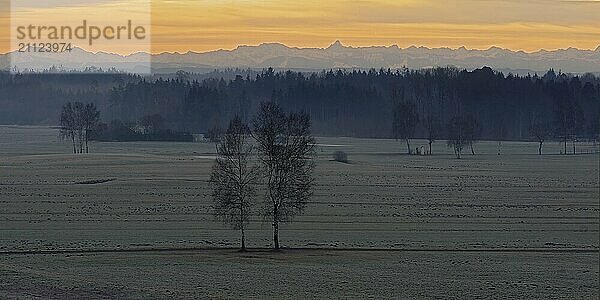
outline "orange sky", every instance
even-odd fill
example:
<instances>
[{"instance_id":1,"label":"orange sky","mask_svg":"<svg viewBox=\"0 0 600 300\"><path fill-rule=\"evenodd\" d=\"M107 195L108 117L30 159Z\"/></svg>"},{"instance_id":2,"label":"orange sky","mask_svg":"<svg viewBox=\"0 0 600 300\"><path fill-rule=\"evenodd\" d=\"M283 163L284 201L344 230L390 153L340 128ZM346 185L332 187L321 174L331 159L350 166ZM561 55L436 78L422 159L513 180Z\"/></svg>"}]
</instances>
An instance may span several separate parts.
<instances>
[{"instance_id":1,"label":"orange sky","mask_svg":"<svg viewBox=\"0 0 600 300\"><path fill-rule=\"evenodd\" d=\"M526 0L448 0L331 0L325 1L303 0L152 0L152 51L205 51L219 49L232 49L241 44L254 45L264 42L280 42L290 46L307 47L325 47L339 39L345 44L355 46L384 45L443 47L456 48L462 46L481 49L497 46L517 50L531 51L572 47L587 49L593 49L600 45L600 1ZM93 11L97 5L120 2L120 5L112 5L115 15L125 15L136 10L136 6L149 0L44 0L46 10L56 9L47 4L53 1L66 1L73 5L83 6ZM7 0L2 0L5 7L0 7L0 51L6 52L9 46L8 30L9 24ZM113 52L128 53L127 48L115 46ZM44 11L43 16L53 15Z\"/></svg>"}]
</instances>

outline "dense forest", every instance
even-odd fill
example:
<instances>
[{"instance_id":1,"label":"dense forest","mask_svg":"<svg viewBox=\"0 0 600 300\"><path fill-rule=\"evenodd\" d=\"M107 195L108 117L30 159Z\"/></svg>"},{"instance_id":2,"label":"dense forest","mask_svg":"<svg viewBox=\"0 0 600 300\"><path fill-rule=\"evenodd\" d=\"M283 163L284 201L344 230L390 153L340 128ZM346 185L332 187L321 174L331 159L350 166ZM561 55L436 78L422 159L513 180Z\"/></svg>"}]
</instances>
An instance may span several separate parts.
<instances>
[{"instance_id":1,"label":"dense forest","mask_svg":"<svg viewBox=\"0 0 600 300\"><path fill-rule=\"evenodd\" d=\"M160 113L169 129L203 134L216 125L224 126L236 114L247 120L257 111L260 102L272 100L288 111L305 111L312 117L315 135L325 135L392 138L392 125L395 107L403 103L411 103L422 121L433 115L444 125L457 115L469 115L477 119L481 139L532 140L531 129L537 119L552 125L558 121L557 115L569 110L573 116L569 122L576 123L578 139L597 137L600 106L600 78L591 75L573 76L550 70L543 76L517 76L494 71L486 67L469 72L450 67L419 70L387 70L353 71L333 70L316 73L276 72L271 69L255 72L237 70L215 71L210 76L185 73L148 77L124 74L16 74L0 73L0 124L35 124L58 125L62 104L72 101L91 102L100 110L102 122L109 123L115 120L129 122ZM427 137L427 127L424 121L416 125L415 137Z\"/></svg>"}]
</instances>

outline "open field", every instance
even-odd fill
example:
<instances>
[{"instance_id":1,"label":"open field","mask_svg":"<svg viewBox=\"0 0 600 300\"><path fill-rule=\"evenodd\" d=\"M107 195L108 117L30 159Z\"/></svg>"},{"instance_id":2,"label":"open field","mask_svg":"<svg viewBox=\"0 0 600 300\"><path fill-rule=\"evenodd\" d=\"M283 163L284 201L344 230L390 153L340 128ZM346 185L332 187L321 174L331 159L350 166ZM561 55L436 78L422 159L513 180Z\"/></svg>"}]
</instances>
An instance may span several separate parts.
<instances>
[{"instance_id":1,"label":"open field","mask_svg":"<svg viewBox=\"0 0 600 300\"><path fill-rule=\"evenodd\" d=\"M455 160L443 142L435 143L433 157L403 155L405 144L396 141L343 138L319 138L315 194L304 215L282 226L280 236L283 246L293 248L317 248L276 253L235 254L232 250L111 252L115 250L152 250L222 248L237 247L238 233L213 220L210 211L209 174L214 155L214 145L198 143L100 143L92 145L93 154L76 156L69 154L69 144L60 142L56 131L48 128L0 126L0 254L0 275L10 280L0 283L0 298L20 295L29 284L31 296L48 294L70 298L133 295L137 297L195 296L242 297L240 289L248 287L253 296L278 296L277 292L309 297L323 296L330 292L353 297L375 296L392 297L454 297L496 294L500 297L532 297L597 298L599 282L599 157L597 145L580 145L586 154L561 156L558 143L547 143L544 156L537 156L537 143L503 142L501 156L497 156L497 142L482 142L476 146L477 155L466 154L462 160ZM256 215L247 235L249 247L270 247L271 227ZM332 151L347 151L351 164L330 162ZM243 271L270 282L262 286L241 278ZM397 251L326 251L322 248L342 249L401 250ZM64 251L108 251L91 253L60 253ZM57 251L50 254L23 254L23 252ZM281 269L293 273L281 280Z\"/></svg>"},{"instance_id":2,"label":"open field","mask_svg":"<svg viewBox=\"0 0 600 300\"><path fill-rule=\"evenodd\" d=\"M22 255L0 256L0 277L7 280L0 281L0 298L69 298L73 299L96 298L166 299L179 298L288 298L300 299L323 298L427 298L450 299L474 298L527 299L537 298L598 299L598 253L567 253L421 252L326 251L288 250L278 254L269 252L240 254L233 251L215 250L188 252L143 252L121 253Z\"/></svg>"}]
</instances>

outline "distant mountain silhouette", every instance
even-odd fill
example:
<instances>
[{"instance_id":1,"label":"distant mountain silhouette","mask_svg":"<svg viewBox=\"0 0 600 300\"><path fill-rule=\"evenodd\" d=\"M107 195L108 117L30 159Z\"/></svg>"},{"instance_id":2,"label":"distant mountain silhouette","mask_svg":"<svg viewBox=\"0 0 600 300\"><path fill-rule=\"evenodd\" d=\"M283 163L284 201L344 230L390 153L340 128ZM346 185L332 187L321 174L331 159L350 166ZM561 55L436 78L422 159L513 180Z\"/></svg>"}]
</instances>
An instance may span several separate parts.
<instances>
[{"instance_id":1,"label":"distant mountain silhouette","mask_svg":"<svg viewBox=\"0 0 600 300\"><path fill-rule=\"evenodd\" d=\"M219 50L200 53L190 51L186 53L164 53L151 55L153 72L173 72L181 69L200 72L226 68L242 68L259 69L271 67L276 69L313 70L344 68L368 69L373 68L396 69L404 67L414 69L441 66L454 66L471 70L487 65L497 70L520 74L536 72L541 73L551 68L570 73L600 72L600 46L594 50L581 50L572 48L549 51L545 50L529 53L494 47L484 50L471 50L461 47L457 49L416 47L401 48L395 45L391 46L353 47L344 46L339 40L326 48L296 48L277 43L266 43L256 46L240 46L233 50ZM81 69L92 66L106 68L113 67L120 70L131 72L138 72L144 69L149 57L147 53L139 53L127 56L105 53L92 53L76 48L73 53L63 54L40 54L23 56L20 52L11 57L26 68L37 69L43 61L45 66L50 62L65 69ZM8 61L6 53L0 56L0 66L7 68Z\"/></svg>"}]
</instances>

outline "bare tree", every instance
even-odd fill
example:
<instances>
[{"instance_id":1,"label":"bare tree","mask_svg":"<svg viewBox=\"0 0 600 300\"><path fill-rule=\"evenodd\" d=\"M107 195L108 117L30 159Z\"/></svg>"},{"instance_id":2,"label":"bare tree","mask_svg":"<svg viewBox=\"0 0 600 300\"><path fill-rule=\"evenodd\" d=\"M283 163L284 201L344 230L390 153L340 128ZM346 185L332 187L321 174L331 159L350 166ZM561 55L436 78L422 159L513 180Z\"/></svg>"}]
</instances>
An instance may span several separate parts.
<instances>
[{"instance_id":1,"label":"bare tree","mask_svg":"<svg viewBox=\"0 0 600 300\"><path fill-rule=\"evenodd\" d=\"M503 142L506 138L507 131L506 130L506 124L505 120L503 116L499 116L499 117L492 121L491 131L491 135L497 143L497 155L501 156L502 152L502 144Z\"/></svg>"},{"instance_id":2,"label":"bare tree","mask_svg":"<svg viewBox=\"0 0 600 300\"><path fill-rule=\"evenodd\" d=\"M479 123L475 117L471 115L467 115L462 117L463 131L464 136L469 146L470 146L471 154L475 156L474 148L474 144L478 142L481 132L480 128Z\"/></svg>"},{"instance_id":3,"label":"bare tree","mask_svg":"<svg viewBox=\"0 0 600 300\"><path fill-rule=\"evenodd\" d=\"M573 154L576 154L576 143L579 138L584 134L586 121L585 120L585 116L583 110L581 106L577 101L572 104L572 109L571 111L572 117L570 117L571 122L569 127L570 135L572 143L573 149Z\"/></svg>"},{"instance_id":4,"label":"bare tree","mask_svg":"<svg viewBox=\"0 0 600 300\"><path fill-rule=\"evenodd\" d=\"M466 136L466 130L467 126L465 118L460 116L456 116L451 119L447 127L448 129L448 135L447 146L453 149L457 159L461 159L461 155L463 150L469 143Z\"/></svg>"},{"instance_id":5,"label":"bare tree","mask_svg":"<svg viewBox=\"0 0 600 300\"><path fill-rule=\"evenodd\" d=\"M237 115L230 123L226 132L218 144L217 149L219 153L212 171L211 182L213 189L212 195L214 202L214 215L219 219L232 225L235 230L240 230L241 234L241 251L246 251L245 234L245 230L247 226L252 209L255 203L256 189L256 185L260 175L258 166L252 163L253 148L250 138L250 131L248 127Z\"/></svg>"},{"instance_id":6,"label":"bare tree","mask_svg":"<svg viewBox=\"0 0 600 300\"><path fill-rule=\"evenodd\" d=\"M437 117L433 115L429 115L429 116L425 118L424 123L425 121L425 128L427 132L427 138L429 145L429 155L432 155L432 145L439 137L441 133L442 127L440 121Z\"/></svg>"},{"instance_id":7,"label":"bare tree","mask_svg":"<svg viewBox=\"0 0 600 300\"><path fill-rule=\"evenodd\" d=\"M205 136L204 136L207 141L211 143L214 143L217 151L218 153L218 145L220 142L223 136L223 134L221 128L217 125L219 124L215 124L214 126L209 129Z\"/></svg>"},{"instance_id":8,"label":"bare tree","mask_svg":"<svg viewBox=\"0 0 600 300\"><path fill-rule=\"evenodd\" d=\"M536 116L534 119L530 128L531 135L534 137L539 144L538 153L540 155L542 155L542 148L544 143L550 135L550 127L548 123L540 116Z\"/></svg>"},{"instance_id":9,"label":"bare tree","mask_svg":"<svg viewBox=\"0 0 600 300\"><path fill-rule=\"evenodd\" d=\"M583 132L585 125L585 120L583 111L580 104L578 102L565 99L558 99L555 101L554 114L554 134L564 145L564 154L567 154L567 143L571 140L573 148L573 154L576 154L576 143L577 139Z\"/></svg>"},{"instance_id":10,"label":"bare tree","mask_svg":"<svg viewBox=\"0 0 600 300\"><path fill-rule=\"evenodd\" d=\"M85 106L82 102L74 102L72 105L73 109L76 139L77 143L77 153L83 153L84 147L84 128L85 124L84 120Z\"/></svg>"},{"instance_id":11,"label":"bare tree","mask_svg":"<svg viewBox=\"0 0 600 300\"><path fill-rule=\"evenodd\" d=\"M564 152L563 154L567 155L567 143L569 139L569 127L571 114L569 112L570 108L569 101L562 99L556 99L554 107L554 133L555 137L560 139L560 140L564 145Z\"/></svg>"},{"instance_id":12,"label":"bare tree","mask_svg":"<svg viewBox=\"0 0 600 300\"><path fill-rule=\"evenodd\" d=\"M81 115L83 119L82 121L84 134L85 144L85 153L89 153L88 143L93 130L95 130L98 125L100 118L100 113L96 107L93 103L90 103L85 105L83 112Z\"/></svg>"},{"instance_id":13,"label":"bare tree","mask_svg":"<svg viewBox=\"0 0 600 300\"><path fill-rule=\"evenodd\" d=\"M73 151L75 154L80 153L84 153L84 145L85 147L85 153L89 153L88 141L93 130L95 130L99 122L100 114L93 103L85 105L80 102L69 103L64 104L61 112L60 121L60 132L62 138L71 140L73 147Z\"/></svg>"},{"instance_id":14,"label":"bare tree","mask_svg":"<svg viewBox=\"0 0 600 300\"><path fill-rule=\"evenodd\" d=\"M60 121L60 132L61 138L65 139L69 139L72 141L73 153L76 154L77 152L76 143L75 138L76 140L76 126L75 115L72 103L68 101L63 107L61 112Z\"/></svg>"},{"instance_id":15,"label":"bare tree","mask_svg":"<svg viewBox=\"0 0 600 300\"><path fill-rule=\"evenodd\" d=\"M294 113L286 114L275 102L265 102L260 104L260 109L254 120L254 130L253 134L257 142L266 182L266 195L265 216L272 219L274 249L279 251L279 223L288 222L297 214L302 213L308 200L312 196L313 174L314 165L311 158L314 154L315 141L311 133L311 124L310 115L303 113L298 114Z\"/></svg>"},{"instance_id":16,"label":"bare tree","mask_svg":"<svg viewBox=\"0 0 600 300\"><path fill-rule=\"evenodd\" d=\"M419 116L417 112L416 106L412 103L408 102L402 102L398 104L394 111L393 124L392 123L393 129L394 138L398 140L406 140L408 154L412 154L412 150L410 146L410 140L414 135L416 127L419 121Z\"/></svg>"}]
</instances>

